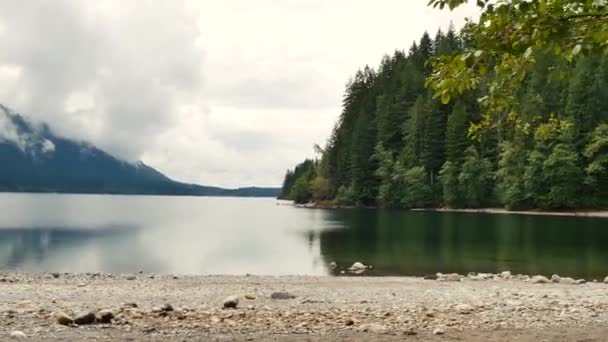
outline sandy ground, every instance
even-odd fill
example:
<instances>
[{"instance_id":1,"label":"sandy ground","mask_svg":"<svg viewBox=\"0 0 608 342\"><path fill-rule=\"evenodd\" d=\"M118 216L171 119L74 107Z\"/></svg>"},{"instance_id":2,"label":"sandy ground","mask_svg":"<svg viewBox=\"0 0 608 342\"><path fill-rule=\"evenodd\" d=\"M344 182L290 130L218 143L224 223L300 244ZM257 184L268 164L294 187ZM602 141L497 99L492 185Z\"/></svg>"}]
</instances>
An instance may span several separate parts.
<instances>
[{"instance_id":1,"label":"sandy ground","mask_svg":"<svg viewBox=\"0 0 608 342\"><path fill-rule=\"evenodd\" d=\"M327 277L199 276L184 277L138 274L134 277L125 275L74 274L61 275L0 273L0 341L13 339L10 334L20 330L31 341L316 341L608 341L608 284L588 283L580 285L550 284L535 284L516 277L495 277L487 280L475 280L466 277L458 282L444 282L414 278ZM104 309L111 310L115 316L111 324L100 324L65 326L57 324L58 313L62 312L73 318L83 311L97 312ZM239 303L236 309L223 309L223 301L230 295L238 295ZM278 291L288 292L294 299L271 299L272 294ZM164 304L171 304L173 310L165 310Z\"/></svg>"}]
</instances>

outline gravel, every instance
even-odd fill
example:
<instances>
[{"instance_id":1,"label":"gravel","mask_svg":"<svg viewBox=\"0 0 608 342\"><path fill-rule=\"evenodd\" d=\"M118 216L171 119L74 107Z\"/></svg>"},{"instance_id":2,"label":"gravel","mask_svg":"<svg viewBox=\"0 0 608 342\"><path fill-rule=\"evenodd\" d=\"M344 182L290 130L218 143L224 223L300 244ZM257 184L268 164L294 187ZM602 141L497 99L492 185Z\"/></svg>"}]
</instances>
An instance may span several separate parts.
<instances>
[{"instance_id":1,"label":"gravel","mask_svg":"<svg viewBox=\"0 0 608 342\"><path fill-rule=\"evenodd\" d=\"M608 285L602 283L566 284L550 282L536 284L536 277L498 275L467 277L449 275L454 281L425 280L421 278L321 277L298 276L278 277L252 276L182 276L176 279L171 275L142 276L135 283L119 275L62 274L58 279L49 274L0 273L0 278L13 280L0 283L0 340L9 339L14 331L22 332L30 340L39 341L98 339L103 340L143 340L194 341L229 337L228 341L264 340L310 341L333 340L365 341L370 340L391 341L410 340L417 341L455 339L474 341L498 340L540 341L539 336L548 336L547 340L574 340L599 341L607 333L608 319ZM225 310L224 305L229 296L243 297L248 294L255 294L246 306ZM272 293L284 293L307 300L273 300ZM92 314L94 323L77 327L72 322L84 315L89 320ZM76 286L86 281L87 287Z\"/></svg>"}]
</instances>

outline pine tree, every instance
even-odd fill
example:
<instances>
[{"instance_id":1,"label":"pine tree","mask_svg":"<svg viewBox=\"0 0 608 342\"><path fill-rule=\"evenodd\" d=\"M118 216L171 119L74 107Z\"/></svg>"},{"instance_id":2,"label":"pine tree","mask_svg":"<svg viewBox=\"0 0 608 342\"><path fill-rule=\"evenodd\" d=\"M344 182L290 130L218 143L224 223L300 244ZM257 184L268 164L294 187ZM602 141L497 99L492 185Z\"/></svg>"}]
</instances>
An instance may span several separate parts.
<instances>
[{"instance_id":1,"label":"pine tree","mask_svg":"<svg viewBox=\"0 0 608 342\"><path fill-rule=\"evenodd\" d=\"M466 107L463 102L458 102L454 107L454 108L448 119L446 130L446 159L449 161L458 165L462 162L464 152L471 143L471 139L467 135L468 129L470 122Z\"/></svg>"},{"instance_id":2,"label":"pine tree","mask_svg":"<svg viewBox=\"0 0 608 342\"><path fill-rule=\"evenodd\" d=\"M458 179L463 198L463 202L467 207L476 208L490 202L493 176L492 173L492 166L489 160L482 158L477 150L474 146L470 146L465 152L465 156Z\"/></svg>"}]
</instances>

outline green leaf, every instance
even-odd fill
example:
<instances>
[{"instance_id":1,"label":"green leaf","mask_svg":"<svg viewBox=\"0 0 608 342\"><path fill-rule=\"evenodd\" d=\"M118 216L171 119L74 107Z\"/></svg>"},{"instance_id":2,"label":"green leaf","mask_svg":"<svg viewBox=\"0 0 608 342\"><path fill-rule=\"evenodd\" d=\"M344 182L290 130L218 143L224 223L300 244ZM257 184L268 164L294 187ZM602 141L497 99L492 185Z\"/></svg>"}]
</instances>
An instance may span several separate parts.
<instances>
[{"instance_id":1,"label":"green leaf","mask_svg":"<svg viewBox=\"0 0 608 342\"><path fill-rule=\"evenodd\" d=\"M447 104L449 103L451 98L449 93L445 93L441 94L441 101L443 104Z\"/></svg>"}]
</instances>

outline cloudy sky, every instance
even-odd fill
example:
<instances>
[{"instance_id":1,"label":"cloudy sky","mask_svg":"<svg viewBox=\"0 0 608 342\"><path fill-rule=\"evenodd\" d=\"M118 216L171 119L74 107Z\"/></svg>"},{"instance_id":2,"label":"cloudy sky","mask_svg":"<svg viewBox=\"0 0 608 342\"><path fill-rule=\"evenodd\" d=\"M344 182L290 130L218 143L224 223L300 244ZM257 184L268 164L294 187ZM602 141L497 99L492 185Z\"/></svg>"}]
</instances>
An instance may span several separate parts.
<instances>
[{"instance_id":1,"label":"cloudy sky","mask_svg":"<svg viewBox=\"0 0 608 342\"><path fill-rule=\"evenodd\" d=\"M458 27L477 11L471 6L454 12L434 10L426 7L427 0L148 0L0 0L0 103L39 122L47 122L58 133L77 139L89 141L128 160L142 160L178 180L231 187L250 185L279 186L286 169L313 153L313 142L323 145L340 111L339 106L345 83L360 66L378 64L383 54L407 48L427 30L433 34L440 27L447 28L451 20Z\"/></svg>"}]
</instances>

